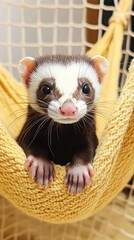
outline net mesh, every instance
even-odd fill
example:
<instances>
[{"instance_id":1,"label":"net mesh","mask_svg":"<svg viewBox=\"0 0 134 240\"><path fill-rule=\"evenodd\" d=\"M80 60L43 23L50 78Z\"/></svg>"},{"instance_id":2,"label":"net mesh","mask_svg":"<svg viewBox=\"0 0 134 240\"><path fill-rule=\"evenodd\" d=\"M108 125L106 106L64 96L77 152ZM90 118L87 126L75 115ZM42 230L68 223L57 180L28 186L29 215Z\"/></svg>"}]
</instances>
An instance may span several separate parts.
<instances>
[{"instance_id":1,"label":"net mesh","mask_svg":"<svg viewBox=\"0 0 134 240\"><path fill-rule=\"evenodd\" d=\"M0 0L0 61L13 75L19 79L17 71L17 65L19 60L27 55L32 56L61 53L62 54L84 54L102 35L107 28L109 18L114 10L118 8L118 0L114 1L68 0L11 0ZM43 240L47 239L60 240L86 239L99 240L103 239L106 240L125 240L134 239L134 203L133 199L134 189L134 183L132 179L130 184L125 187L125 193L121 193L106 207L98 214L91 218L74 224L56 225L46 223L42 223L25 215L15 208L6 200L0 196L0 240ZM133 22L134 14L132 3L128 13L130 17L128 26L124 33L124 37L119 82L121 89L124 83L130 61L134 56L134 34L133 32L134 26ZM96 16L94 22L94 17L88 16L89 12L92 16Z\"/></svg>"}]
</instances>

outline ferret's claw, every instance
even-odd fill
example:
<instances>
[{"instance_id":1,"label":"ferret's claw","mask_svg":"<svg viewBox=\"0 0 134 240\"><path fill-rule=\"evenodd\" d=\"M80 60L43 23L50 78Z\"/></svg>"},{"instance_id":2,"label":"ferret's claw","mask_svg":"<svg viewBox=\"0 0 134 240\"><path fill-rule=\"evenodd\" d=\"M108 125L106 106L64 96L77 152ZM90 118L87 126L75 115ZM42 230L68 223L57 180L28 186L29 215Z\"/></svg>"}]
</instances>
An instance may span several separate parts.
<instances>
[{"instance_id":1,"label":"ferret's claw","mask_svg":"<svg viewBox=\"0 0 134 240\"><path fill-rule=\"evenodd\" d=\"M93 168L91 164L90 163L86 165L73 166L69 166L67 169L67 173L64 182L68 187L68 191L71 193L79 193L83 191L86 185L89 185L91 180L90 178L93 176Z\"/></svg>"},{"instance_id":2,"label":"ferret's claw","mask_svg":"<svg viewBox=\"0 0 134 240\"><path fill-rule=\"evenodd\" d=\"M29 155L26 160L25 165L26 168L28 168L30 176L33 178L35 178L37 183L40 185L43 185L48 186L48 183L53 181L55 177L55 172L53 163L45 159L37 158L31 155Z\"/></svg>"}]
</instances>

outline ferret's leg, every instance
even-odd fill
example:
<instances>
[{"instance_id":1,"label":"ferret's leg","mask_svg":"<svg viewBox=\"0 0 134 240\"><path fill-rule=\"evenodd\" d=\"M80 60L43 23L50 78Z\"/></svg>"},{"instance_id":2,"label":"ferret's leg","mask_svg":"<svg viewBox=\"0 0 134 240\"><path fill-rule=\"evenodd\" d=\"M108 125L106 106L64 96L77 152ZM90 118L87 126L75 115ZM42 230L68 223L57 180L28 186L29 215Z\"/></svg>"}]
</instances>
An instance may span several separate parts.
<instances>
[{"instance_id":1,"label":"ferret's leg","mask_svg":"<svg viewBox=\"0 0 134 240\"><path fill-rule=\"evenodd\" d=\"M75 193L79 193L83 191L86 185L90 185L91 179L91 178L94 174L93 167L91 163L87 163L87 164L82 163L82 161L78 161L73 164L70 164L66 166L67 173L65 177L65 184L69 185L68 186L68 191L75 194Z\"/></svg>"},{"instance_id":2,"label":"ferret's leg","mask_svg":"<svg viewBox=\"0 0 134 240\"><path fill-rule=\"evenodd\" d=\"M34 157L33 155L29 155L26 160L25 165L26 169L27 167L29 171L29 173L31 177L36 179L36 181L39 185L43 185L47 186L49 182L51 182L53 181L55 177L55 173L54 166L52 162L40 157Z\"/></svg>"},{"instance_id":3,"label":"ferret's leg","mask_svg":"<svg viewBox=\"0 0 134 240\"><path fill-rule=\"evenodd\" d=\"M98 140L94 130L91 136L85 136L88 138L83 138L79 137L77 143L74 142L74 144L76 144L74 148L74 154L72 160L69 164L67 164L66 168L65 185L66 183L68 187L68 191L75 194L75 193L79 193L83 191L86 185L90 185L91 181L91 176L92 178L94 174L93 165L92 167L93 160L98 143Z\"/></svg>"}]
</instances>

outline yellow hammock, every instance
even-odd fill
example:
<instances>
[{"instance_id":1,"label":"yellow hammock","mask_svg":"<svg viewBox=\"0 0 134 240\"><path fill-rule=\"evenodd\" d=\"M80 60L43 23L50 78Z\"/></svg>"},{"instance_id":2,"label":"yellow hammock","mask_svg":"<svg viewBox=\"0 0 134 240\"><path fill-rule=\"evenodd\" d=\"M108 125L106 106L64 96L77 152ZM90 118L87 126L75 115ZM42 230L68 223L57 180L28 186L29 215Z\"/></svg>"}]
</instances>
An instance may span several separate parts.
<instances>
[{"instance_id":1,"label":"yellow hammock","mask_svg":"<svg viewBox=\"0 0 134 240\"><path fill-rule=\"evenodd\" d=\"M46 188L38 185L29 176L27 170L24 169L24 164L25 156L22 150L16 143L13 138L17 136L24 121L23 114L26 113L26 104L21 103L26 101L26 93L24 87L14 79L0 66L0 156L0 193L13 203L16 207L28 214L41 220L56 223L63 223L74 222L88 217L94 214L104 207L123 187L127 183L134 171L134 156L133 158L134 145L134 61L132 61L128 76L120 97L111 111L112 111L109 121L101 137L95 158L94 163L95 176L92 180L92 185L86 188L83 193L74 195L69 194L63 182L65 171L65 167L56 166L56 181ZM88 54L93 55L96 53L103 54L109 59L111 67L106 79L102 93L101 99L114 102L116 98L120 59L121 55L121 48L123 35L124 21L127 15L125 14L131 1L120 1L119 10L124 12L119 19L120 13L114 15L111 19L109 29L103 37ZM98 130L99 137L105 124L99 126L99 122L97 122ZM115 50L115 57L113 57L113 46ZM10 135L7 128L10 124ZM103 51L102 46L105 46L105 52ZM116 38L117 33L118 37Z\"/></svg>"}]
</instances>

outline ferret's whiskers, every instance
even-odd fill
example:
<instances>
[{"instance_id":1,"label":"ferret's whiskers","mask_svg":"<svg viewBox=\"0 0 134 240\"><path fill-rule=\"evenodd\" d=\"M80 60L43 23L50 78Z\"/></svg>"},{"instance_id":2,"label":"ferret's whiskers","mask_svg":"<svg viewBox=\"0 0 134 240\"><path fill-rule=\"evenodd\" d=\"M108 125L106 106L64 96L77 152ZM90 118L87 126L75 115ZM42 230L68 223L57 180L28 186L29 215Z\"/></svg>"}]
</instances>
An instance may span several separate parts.
<instances>
[{"instance_id":1,"label":"ferret's whiskers","mask_svg":"<svg viewBox=\"0 0 134 240\"><path fill-rule=\"evenodd\" d=\"M22 113L24 112L25 115L25 111L24 109L18 109L16 110L15 110L8 115L7 118L9 118L13 115L15 114Z\"/></svg>"},{"instance_id":2,"label":"ferret's whiskers","mask_svg":"<svg viewBox=\"0 0 134 240\"><path fill-rule=\"evenodd\" d=\"M86 124L90 121L89 119L87 120L84 116L82 119L83 124L85 128L83 129L87 130Z\"/></svg>"},{"instance_id":3,"label":"ferret's whiskers","mask_svg":"<svg viewBox=\"0 0 134 240\"><path fill-rule=\"evenodd\" d=\"M79 112L79 115L82 115L85 111L84 107L83 110L82 108Z\"/></svg>"},{"instance_id":4,"label":"ferret's whiskers","mask_svg":"<svg viewBox=\"0 0 134 240\"><path fill-rule=\"evenodd\" d=\"M52 129L54 125L54 124L53 120L51 120L48 127L48 145L51 152L53 156L54 158L55 156L53 152L51 147L52 145Z\"/></svg>"},{"instance_id":5,"label":"ferret's whiskers","mask_svg":"<svg viewBox=\"0 0 134 240\"><path fill-rule=\"evenodd\" d=\"M42 105L48 105L46 106L50 105L48 103L41 100L37 99L37 103L35 104L40 103L44 104Z\"/></svg>"},{"instance_id":6,"label":"ferret's whiskers","mask_svg":"<svg viewBox=\"0 0 134 240\"><path fill-rule=\"evenodd\" d=\"M89 112L92 113L96 116L97 116L97 115L102 117L104 120L108 121L110 116L110 112L107 111L110 111L108 108L106 113L106 111L103 111L106 109L100 108L95 108L97 109L93 109Z\"/></svg>"},{"instance_id":7,"label":"ferret's whiskers","mask_svg":"<svg viewBox=\"0 0 134 240\"><path fill-rule=\"evenodd\" d=\"M61 124L55 124L56 131L58 139L60 139L59 132L59 128L61 128Z\"/></svg>"},{"instance_id":8,"label":"ferret's whiskers","mask_svg":"<svg viewBox=\"0 0 134 240\"><path fill-rule=\"evenodd\" d=\"M88 113L88 114L85 115L83 119L87 122L89 121L93 123L94 125L94 116Z\"/></svg>"},{"instance_id":9,"label":"ferret's whiskers","mask_svg":"<svg viewBox=\"0 0 134 240\"><path fill-rule=\"evenodd\" d=\"M51 133L50 135L51 128L50 128L52 121L53 120L51 120L48 127L48 145L51 146L51 135L50 137Z\"/></svg>"},{"instance_id":10,"label":"ferret's whiskers","mask_svg":"<svg viewBox=\"0 0 134 240\"><path fill-rule=\"evenodd\" d=\"M109 118L111 114L111 113L110 109L105 111L105 109L103 109L99 108L101 109L96 109L96 112L93 114L97 115L98 113L108 117Z\"/></svg>"},{"instance_id":11,"label":"ferret's whiskers","mask_svg":"<svg viewBox=\"0 0 134 240\"><path fill-rule=\"evenodd\" d=\"M108 123L109 119L109 115L105 114L107 113L96 112L96 116L98 116L104 119L105 123Z\"/></svg>"},{"instance_id":12,"label":"ferret's whiskers","mask_svg":"<svg viewBox=\"0 0 134 240\"><path fill-rule=\"evenodd\" d=\"M34 105L38 105L37 104L36 102L15 102L17 103L12 103L8 104L9 107L10 106L15 106L20 105L25 106L26 104L26 107L30 104ZM4 108L8 108L7 107L7 104L3 104L5 105L1 107L0 110L1 112ZM23 110L27 108L25 108L21 109ZM20 110L19 108L18 110Z\"/></svg>"},{"instance_id":13,"label":"ferret's whiskers","mask_svg":"<svg viewBox=\"0 0 134 240\"><path fill-rule=\"evenodd\" d=\"M38 103L42 103L48 106L48 103L43 101L43 100L36 98L36 102L35 99L29 96L26 96L26 99L28 102L29 103L33 104L31 103L37 104Z\"/></svg>"},{"instance_id":14,"label":"ferret's whiskers","mask_svg":"<svg viewBox=\"0 0 134 240\"><path fill-rule=\"evenodd\" d=\"M13 127L17 121L22 119L25 118L26 115L24 113L22 114L15 119L10 123L9 124L7 127L7 130L10 130L12 126Z\"/></svg>"},{"instance_id":15,"label":"ferret's whiskers","mask_svg":"<svg viewBox=\"0 0 134 240\"><path fill-rule=\"evenodd\" d=\"M110 106L114 106L116 102L117 101L100 101L97 103L97 107L102 106L106 106L106 107Z\"/></svg>"},{"instance_id":16,"label":"ferret's whiskers","mask_svg":"<svg viewBox=\"0 0 134 240\"><path fill-rule=\"evenodd\" d=\"M88 118L89 116L91 119L95 119L94 114L91 112L89 112L84 116Z\"/></svg>"},{"instance_id":17,"label":"ferret's whiskers","mask_svg":"<svg viewBox=\"0 0 134 240\"><path fill-rule=\"evenodd\" d=\"M19 120L24 117L25 118L26 117L26 113L24 109L18 109L14 111L8 115L8 118L14 114L15 112L16 114L20 112L21 114L21 112L24 114L22 114L17 117L11 122L9 123L8 128L9 130L11 127L12 126L13 127L15 123ZM34 113L28 113L28 115L32 115Z\"/></svg>"},{"instance_id":18,"label":"ferret's whiskers","mask_svg":"<svg viewBox=\"0 0 134 240\"><path fill-rule=\"evenodd\" d=\"M41 103L47 105L48 107L48 103L43 101L39 99L36 99L36 102L35 99L32 98L24 95L19 95L22 96L26 97L26 99L22 100L21 98L21 101L17 101L9 104L8 105L12 106L13 105L29 105L30 104L37 105L37 103ZM0 107L0 111L4 108L8 107L7 106L7 104L4 104L4 105L1 109Z\"/></svg>"},{"instance_id":19,"label":"ferret's whiskers","mask_svg":"<svg viewBox=\"0 0 134 240\"><path fill-rule=\"evenodd\" d=\"M57 116L57 111L52 109L49 109L49 110L52 114L53 116ZM56 113L56 115L54 114L52 113Z\"/></svg>"},{"instance_id":20,"label":"ferret's whiskers","mask_svg":"<svg viewBox=\"0 0 134 240\"><path fill-rule=\"evenodd\" d=\"M40 131L43 127L45 123L50 119L48 117L44 119L42 123L42 118L38 119L40 120L35 123L37 124L41 119L41 122L38 127L34 135L32 140L29 144L27 148L29 148L37 136ZM35 125L35 124L34 123L34 125ZM33 127L33 126L32 125L32 127Z\"/></svg>"},{"instance_id":21,"label":"ferret's whiskers","mask_svg":"<svg viewBox=\"0 0 134 240\"><path fill-rule=\"evenodd\" d=\"M21 144L22 144L29 131L40 121L42 121L43 118L44 120L44 116L41 117L37 119L37 116L33 116L28 123L28 124L25 129L24 134L21 135L20 140L19 140ZM34 123L32 122L35 121Z\"/></svg>"},{"instance_id":22,"label":"ferret's whiskers","mask_svg":"<svg viewBox=\"0 0 134 240\"><path fill-rule=\"evenodd\" d=\"M89 112L92 113L95 115L98 113L106 115L108 118L111 114L111 113L110 109L106 109L105 111L105 108L96 108L98 109L93 109Z\"/></svg>"},{"instance_id":23,"label":"ferret's whiskers","mask_svg":"<svg viewBox=\"0 0 134 240\"><path fill-rule=\"evenodd\" d=\"M87 130L87 127L85 121L86 123L84 116L82 119L82 122L84 126L84 130Z\"/></svg>"},{"instance_id":24,"label":"ferret's whiskers","mask_svg":"<svg viewBox=\"0 0 134 240\"><path fill-rule=\"evenodd\" d=\"M29 104L29 100L31 100L35 102L35 99L27 95L22 94L14 92L14 95L19 96L25 98L25 100L27 100ZM3 97L5 95L7 95L8 98L10 98L8 93L3 92L5 93L3 94L2 92ZM21 102L20 101L19 102L17 98L16 104L17 103ZM42 101L40 99L37 100ZM22 99L21 98L21 100L22 100ZM14 99L14 101L15 101L15 100Z\"/></svg>"},{"instance_id":25,"label":"ferret's whiskers","mask_svg":"<svg viewBox=\"0 0 134 240\"><path fill-rule=\"evenodd\" d=\"M94 111L95 114L100 113L105 114L103 115L110 116L111 114L111 113L110 109L106 109L105 111L105 108L97 108L95 112Z\"/></svg>"},{"instance_id":26,"label":"ferret's whiskers","mask_svg":"<svg viewBox=\"0 0 134 240\"><path fill-rule=\"evenodd\" d=\"M76 122L76 124L74 125L75 133L77 133L77 129L78 129L78 131L80 131L80 127L82 126L79 124L79 122ZM78 128L76 129L76 128Z\"/></svg>"},{"instance_id":27,"label":"ferret's whiskers","mask_svg":"<svg viewBox=\"0 0 134 240\"><path fill-rule=\"evenodd\" d=\"M75 134L78 132L76 131L77 125L77 121L75 125L74 123L73 126Z\"/></svg>"},{"instance_id":28,"label":"ferret's whiskers","mask_svg":"<svg viewBox=\"0 0 134 240\"><path fill-rule=\"evenodd\" d=\"M17 105L23 105L21 104L26 105L24 104L28 105L28 102L19 102L21 103L15 102L17 103L12 103L8 104L8 106L11 106L14 105L12 106ZM4 104L0 109L1 112L4 108L8 108L7 107L7 104Z\"/></svg>"}]
</instances>

